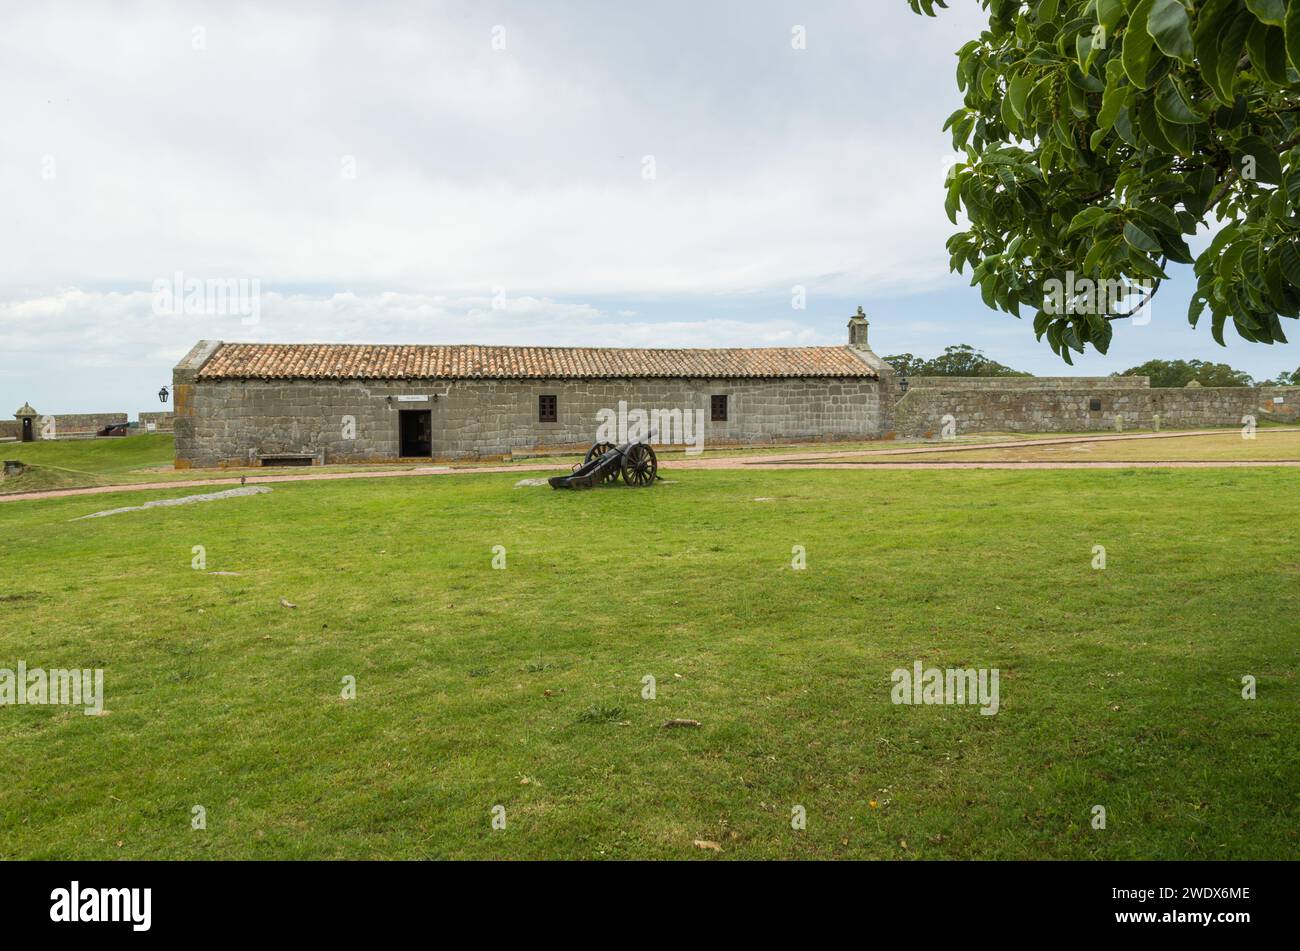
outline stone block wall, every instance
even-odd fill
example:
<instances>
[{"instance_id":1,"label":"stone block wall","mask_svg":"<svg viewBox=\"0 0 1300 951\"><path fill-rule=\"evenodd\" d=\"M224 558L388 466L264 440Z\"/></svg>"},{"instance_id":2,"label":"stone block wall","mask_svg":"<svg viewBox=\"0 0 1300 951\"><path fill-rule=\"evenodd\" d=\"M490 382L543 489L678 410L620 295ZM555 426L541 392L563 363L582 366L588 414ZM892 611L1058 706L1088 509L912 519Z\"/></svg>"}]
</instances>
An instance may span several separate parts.
<instances>
[{"instance_id":1,"label":"stone block wall","mask_svg":"<svg viewBox=\"0 0 1300 951\"><path fill-rule=\"evenodd\" d=\"M95 413L93 414L49 414L54 420L54 433L55 437L92 435L108 425L128 423L128 415L124 413ZM0 436L21 437L21 422L16 419L0 421ZM47 416L43 413L32 422L35 438L40 440L43 426Z\"/></svg>"},{"instance_id":2,"label":"stone block wall","mask_svg":"<svg viewBox=\"0 0 1300 951\"><path fill-rule=\"evenodd\" d=\"M1241 426L1244 416L1254 416L1259 424L1268 421L1289 424L1300 423L1300 387L1234 387L1208 388L1152 388L1152 412L1160 415L1162 426L1174 428L1192 428L1206 426Z\"/></svg>"},{"instance_id":3,"label":"stone block wall","mask_svg":"<svg viewBox=\"0 0 1300 951\"><path fill-rule=\"evenodd\" d=\"M595 440L601 409L618 411L620 400L630 409L674 409L703 411L705 446L804 438L878 438L887 420L879 382L870 379L684 380L425 381L200 381L184 363L174 372L176 455L178 468L257 464L259 457L280 454L311 454L328 464L392 461L400 457L399 419L401 410L428 410L431 414L434 459L491 457L517 450L587 447ZM539 395L557 396L557 422L538 422ZM728 395L728 421L710 421L710 397ZM399 397L427 397L419 401L399 401Z\"/></svg>"},{"instance_id":4,"label":"stone block wall","mask_svg":"<svg viewBox=\"0 0 1300 951\"><path fill-rule=\"evenodd\" d=\"M171 432L173 428L173 414L169 412L140 412L138 418L140 430L147 431L149 423L153 423L157 432Z\"/></svg>"},{"instance_id":5,"label":"stone block wall","mask_svg":"<svg viewBox=\"0 0 1300 951\"><path fill-rule=\"evenodd\" d=\"M1148 377L1094 378L913 378L908 393L895 405L895 426L899 437L928 438L943 436L944 416L951 416L954 434L981 432L1045 433L1114 430L1116 418L1122 416L1126 428L1150 428L1158 414L1162 428L1189 428L1242 425L1243 416L1255 416L1257 421L1300 422L1300 387L1150 388ZM1101 407L1092 409L1094 399Z\"/></svg>"}]
</instances>

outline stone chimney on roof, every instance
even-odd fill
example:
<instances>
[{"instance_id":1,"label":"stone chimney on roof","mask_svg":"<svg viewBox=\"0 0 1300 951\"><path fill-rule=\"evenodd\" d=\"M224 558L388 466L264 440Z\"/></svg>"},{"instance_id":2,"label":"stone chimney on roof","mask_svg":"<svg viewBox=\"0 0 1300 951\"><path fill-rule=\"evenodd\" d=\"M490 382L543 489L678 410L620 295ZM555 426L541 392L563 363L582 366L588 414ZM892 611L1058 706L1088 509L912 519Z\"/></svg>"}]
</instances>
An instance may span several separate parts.
<instances>
[{"instance_id":1,"label":"stone chimney on roof","mask_svg":"<svg viewBox=\"0 0 1300 951\"><path fill-rule=\"evenodd\" d=\"M851 317L848 324L849 336L849 347L869 350L868 335L869 323L862 307L859 306L856 314Z\"/></svg>"}]
</instances>

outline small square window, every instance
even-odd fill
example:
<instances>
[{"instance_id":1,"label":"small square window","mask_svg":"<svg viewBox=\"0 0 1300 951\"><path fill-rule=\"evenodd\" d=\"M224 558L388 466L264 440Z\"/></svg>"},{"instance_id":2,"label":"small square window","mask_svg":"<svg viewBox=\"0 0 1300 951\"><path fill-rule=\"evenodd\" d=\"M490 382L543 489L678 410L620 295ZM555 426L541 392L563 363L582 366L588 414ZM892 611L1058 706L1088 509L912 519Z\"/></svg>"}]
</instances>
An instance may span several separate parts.
<instances>
[{"instance_id":1,"label":"small square window","mask_svg":"<svg viewBox=\"0 0 1300 951\"><path fill-rule=\"evenodd\" d=\"M557 422L557 396L553 395L539 395L538 418L539 422L547 423L548 422L552 423Z\"/></svg>"},{"instance_id":2,"label":"small square window","mask_svg":"<svg viewBox=\"0 0 1300 951\"><path fill-rule=\"evenodd\" d=\"M1094 412L1102 410L1102 404L1100 398L1091 398L1089 402L1089 410Z\"/></svg>"},{"instance_id":3,"label":"small square window","mask_svg":"<svg viewBox=\"0 0 1300 951\"><path fill-rule=\"evenodd\" d=\"M713 395L711 398L711 421L728 421L728 395Z\"/></svg>"}]
</instances>

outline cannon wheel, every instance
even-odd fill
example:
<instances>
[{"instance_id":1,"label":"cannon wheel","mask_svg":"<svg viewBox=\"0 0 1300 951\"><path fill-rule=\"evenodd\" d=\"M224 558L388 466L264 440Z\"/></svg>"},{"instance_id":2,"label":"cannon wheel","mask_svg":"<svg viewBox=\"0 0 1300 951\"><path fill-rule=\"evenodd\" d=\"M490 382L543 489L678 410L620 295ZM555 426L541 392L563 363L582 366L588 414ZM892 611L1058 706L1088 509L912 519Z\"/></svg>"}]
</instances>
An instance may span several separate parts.
<instances>
[{"instance_id":1,"label":"cannon wheel","mask_svg":"<svg viewBox=\"0 0 1300 951\"><path fill-rule=\"evenodd\" d=\"M635 444L629 448L625 454L622 466L622 475L625 482L628 486L647 487L652 485L655 480L657 472L657 458L652 448L644 444Z\"/></svg>"},{"instance_id":2,"label":"cannon wheel","mask_svg":"<svg viewBox=\"0 0 1300 951\"><path fill-rule=\"evenodd\" d=\"M605 442L601 442L593 445L587 452L584 459L584 465L594 460L603 456L616 448L613 443ZM612 469L599 479L600 483L608 482L617 479L618 475L618 469Z\"/></svg>"}]
</instances>

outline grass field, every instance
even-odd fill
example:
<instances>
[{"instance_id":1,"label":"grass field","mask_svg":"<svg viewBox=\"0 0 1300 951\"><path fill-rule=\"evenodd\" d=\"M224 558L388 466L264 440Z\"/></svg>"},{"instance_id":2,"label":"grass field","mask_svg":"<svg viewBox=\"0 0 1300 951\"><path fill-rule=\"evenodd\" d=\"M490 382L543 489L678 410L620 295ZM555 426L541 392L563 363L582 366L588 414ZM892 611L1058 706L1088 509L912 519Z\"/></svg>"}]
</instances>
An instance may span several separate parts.
<instances>
[{"instance_id":1,"label":"grass field","mask_svg":"<svg viewBox=\"0 0 1300 951\"><path fill-rule=\"evenodd\" d=\"M1049 472L677 471L656 488L567 493L513 486L522 473L291 484L254 497L70 522L85 513L195 492L188 489L0 505L0 666L104 668L107 716L50 706L0 706L0 858L1290 858L1300 850L1298 473L1290 470ZM893 705L889 672L917 661L941 667L999 668L1000 712L986 717L975 707ZM1258 678L1258 700L1242 699L1242 676ZM807 546L807 569L791 569L793 545ZM668 718L698 719L699 728L663 729ZM1107 828L1090 827L1094 804L1107 808ZM793 806L806 808L807 830L791 829ZM1106 570L1092 569L1093 545L1106 546ZM645 675L657 678L657 699L641 699ZM206 809L206 830L191 829L192 807ZM206 572L191 568L196 545L206 549ZM494 545L505 546L506 569L492 569ZM344 677L356 677L356 699L342 699ZM505 807L506 828L491 828L495 805Z\"/></svg>"},{"instance_id":2,"label":"grass field","mask_svg":"<svg viewBox=\"0 0 1300 951\"><path fill-rule=\"evenodd\" d=\"M172 465L173 443L171 435L155 433L116 438L42 441L0 444L0 454L5 459L21 461L31 468L19 476L9 476L0 481L0 493L26 492L153 480L142 470Z\"/></svg>"}]
</instances>

